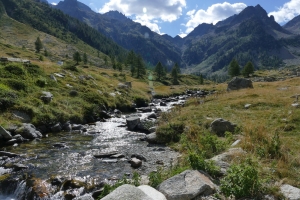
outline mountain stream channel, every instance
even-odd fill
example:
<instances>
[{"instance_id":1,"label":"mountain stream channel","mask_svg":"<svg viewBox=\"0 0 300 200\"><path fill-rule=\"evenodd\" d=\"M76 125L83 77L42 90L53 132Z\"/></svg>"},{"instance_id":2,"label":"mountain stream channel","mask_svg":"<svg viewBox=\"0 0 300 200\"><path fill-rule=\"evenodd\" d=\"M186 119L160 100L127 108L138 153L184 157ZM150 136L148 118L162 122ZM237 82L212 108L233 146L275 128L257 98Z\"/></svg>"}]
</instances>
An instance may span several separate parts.
<instances>
[{"instance_id":1,"label":"mountain stream channel","mask_svg":"<svg viewBox=\"0 0 300 200\"><path fill-rule=\"evenodd\" d=\"M169 98L162 104L162 100L155 99L151 104L152 112L138 112L127 115L122 114L117 117L113 117L103 122L97 122L92 125L85 125L87 132L62 132L56 134L52 133L47 137L41 139L37 139L17 145L4 147L1 150L21 155L4 161L0 156L0 166L4 163L17 163L26 168L19 171L13 171L0 167L0 177L8 174L9 178L0 185L0 200L24 200L39 199L43 200L80 199L86 195L91 195L102 187L104 183L111 183L124 177L131 179L135 171L142 177L148 175L159 167L168 168L175 163L180 154L163 145L151 144L144 140L146 134L134 131L129 131L126 124L126 118L131 115L138 115L141 120L145 119L156 111L167 112L175 104L184 104L187 94L173 98ZM133 168L129 162L132 157L136 157L142 160L142 165L137 168ZM82 183L86 186L95 186L90 191L85 188ZM108 156L101 156L104 152Z\"/></svg>"}]
</instances>

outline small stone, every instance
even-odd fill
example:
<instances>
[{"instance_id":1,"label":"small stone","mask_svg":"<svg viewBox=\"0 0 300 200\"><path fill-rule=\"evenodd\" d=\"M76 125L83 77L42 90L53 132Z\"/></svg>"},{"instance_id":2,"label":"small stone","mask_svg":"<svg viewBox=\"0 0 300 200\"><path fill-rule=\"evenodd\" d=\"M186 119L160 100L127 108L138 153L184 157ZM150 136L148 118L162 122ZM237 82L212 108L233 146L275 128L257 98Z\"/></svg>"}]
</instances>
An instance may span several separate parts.
<instances>
[{"instance_id":1,"label":"small stone","mask_svg":"<svg viewBox=\"0 0 300 200\"><path fill-rule=\"evenodd\" d=\"M134 157L135 158L133 158L129 161L131 165L131 167L135 168L139 168L142 164L142 161Z\"/></svg>"}]
</instances>

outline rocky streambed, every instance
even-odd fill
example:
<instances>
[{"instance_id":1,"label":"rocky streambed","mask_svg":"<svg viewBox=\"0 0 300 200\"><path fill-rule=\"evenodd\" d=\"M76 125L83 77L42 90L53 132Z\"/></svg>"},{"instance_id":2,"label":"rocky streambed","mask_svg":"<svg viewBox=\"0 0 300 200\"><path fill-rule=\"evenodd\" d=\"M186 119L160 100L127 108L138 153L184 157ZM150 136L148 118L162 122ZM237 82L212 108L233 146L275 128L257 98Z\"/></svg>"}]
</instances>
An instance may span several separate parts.
<instances>
[{"instance_id":1,"label":"rocky streambed","mask_svg":"<svg viewBox=\"0 0 300 200\"><path fill-rule=\"evenodd\" d=\"M7 199L11 200L18 199L79 199L86 194L94 194L102 188L104 184L120 179L125 176L127 178L131 178L135 171L142 175L146 175L160 167L171 167L180 155L164 145L156 144L151 144L146 140L146 135L155 131L155 122L160 112L166 112L175 104L183 104L188 95L160 100L155 100L146 108L139 108L137 113L126 115L116 112L114 116L104 122L99 122L89 125L85 125L79 130L48 134L48 137L39 138L26 142L2 148L0 154L0 199Z\"/></svg>"}]
</instances>

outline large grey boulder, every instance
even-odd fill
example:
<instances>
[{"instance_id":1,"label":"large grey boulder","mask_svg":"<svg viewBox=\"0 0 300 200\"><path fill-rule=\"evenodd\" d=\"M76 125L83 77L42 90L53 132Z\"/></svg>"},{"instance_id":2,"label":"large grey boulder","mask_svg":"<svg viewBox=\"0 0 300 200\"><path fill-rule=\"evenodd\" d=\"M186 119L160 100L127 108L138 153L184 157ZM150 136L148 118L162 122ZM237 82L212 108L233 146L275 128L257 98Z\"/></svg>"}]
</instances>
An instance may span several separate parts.
<instances>
[{"instance_id":1,"label":"large grey boulder","mask_svg":"<svg viewBox=\"0 0 300 200\"><path fill-rule=\"evenodd\" d=\"M11 140L13 138L11 134L5 129L1 126L0 127L0 138L4 138L6 140Z\"/></svg>"},{"instance_id":2,"label":"large grey boulder","mask_svg":"<svg viewBox=\"0 0 300 200\"><path fill-rule=\"evenodd\" d=\"M219 136L224 136L224 134L226 131L231 132L233 133L235 129L236 125L237 124L234 124L221 118L219 118L215 120L211 123L210 127L211 125L211 130L212 132L217 134Z\"/></svg>"},{"instance_id":3,"label":"large grey boulder","mask_svg":"<svg viewBox=\"0 0 300 200\"><path fill-rule=\"evenodd\" d=\"M137 187L130 185L126 184L119 187L109 194L100 200L154 200L154 199L150 197L141 190L139 188L135 188Z\"/></svg>"},{"instance_id":4,"label":"large grey boulder","mask_svg":"<svg viewBox=\"0 0 300 200\"><path fill-rule=\"evenodd\" d=\"M36 130L35 126L31 124L23 123L21 127L20 127L16 130L16 134L20 134L23 138L27 139L31 139L40 138L42 137L41 131L40 133L38 130Z\"/></svg>"},{"instance_id":5,"label":"large grey boulder","mask_svg":"<svg viewBox=\"0 0 300 200\"><path fill-rule=\"evenodd\" d=\"M140 122L140 118L138 117L130 117L126 119L127 126L130 131L133 131L137 126Z\"/></svg>"},{"instance_id":6,"label":"large grey boulder","mask_svg":"<svg viewBox=\"0 0 300 200\"><path fill-rule=\"evenodd\" d=\"M147 185L142 185L137 187L150 197L155 200L167 200L165 196L160 192L153 188Z\"/></svg>"},{"instance_id":7,"label":"large grey boulder","mask_svg":"<svg viewBox=\"0 0 300 200\"><path fill-rule=\"evenodd\" d=\"M159 191L164 194L167 199L170 200L189 200L201 195L209 195L215 192L215 186L211 180L203 173L199 171L195 170L187 170L175 176L168 179L162 183L158 186L158 191Z\"/></svg>"},{"instance_id":8,"label":"large grey boulder","mask_svg":"<svg viewBox=\"0 0 300 200\"><path fill-rule=\"evenodd\" d=\"M227 91L236 90L248 88L253 88L253 85L251 80L243 78L238 77L234 77L228 84Z\"/></svg>"},{"instance_id":9,"label":"large grey boulder","mask_svg":"<svg viewBox=\"0 0 300 200\"><path fill-rule=\"evenodd\" d=\"M287 184L285 184L281 186L280 189L282 193L287 200L299 200L300 198L300 189Z\"/></svg>"}]
</instances>

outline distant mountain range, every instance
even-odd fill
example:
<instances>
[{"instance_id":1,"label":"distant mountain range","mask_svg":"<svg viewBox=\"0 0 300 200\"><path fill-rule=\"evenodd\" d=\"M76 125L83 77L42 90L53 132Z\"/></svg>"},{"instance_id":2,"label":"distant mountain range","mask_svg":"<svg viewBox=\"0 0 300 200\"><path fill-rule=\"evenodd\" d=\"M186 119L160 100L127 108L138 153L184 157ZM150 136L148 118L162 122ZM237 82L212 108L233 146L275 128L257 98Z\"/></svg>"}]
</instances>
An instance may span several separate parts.
<instances>
[{"instance_id":1,"label":"distant mountain range","mask_svg":"<svg viewBox=\"0 0 300 200\"><path fill-rule=\"evenodd\" d=\"M104 14L100 14L93 11L87 6L75 0L66 0L58 3L56 7L65 13L87 23L123 47L129 50L133 50L142 55L144 59L154 65L159 61L163 62L166 65L173 65L174 61L180 63L181 67L186 68L191 72L200 72L206 74L210 74L219 71L223 71L233 58L237 58L240 64L244 65L250 60L254 63L257 68L275 68L280 66L300 63L299 55L300 51L300 47L291 46L291 40L297 40L297 35L300 31L300 15L282 27L275 21L273 16L269 17L267 13L260 5L247 7L242 12L217 23L216 25L202 23L184 38L177 37L173 38L167 35L160 35L152 31L148 28L140 24L133 21L117 11L111 11Z\"/></svg>"},{"instance_id":2,"label":"distant mountain range","mask_svg":"<svg viewBox=\"0 0 300 200\"><path fill-rule=\"evenodd\" d=\"M220 76L226 73L228 65L233 58L236 58L242 67L250 60L254 63L256 68L278 68L287 65L296 65L300 64L300 16L296 17L292 20L282 27L275 21L273 16L269 17L267 13L260 5L247 7L241 12L215 24L216 25L203 23L198 26L184 38L177 36L174 38L168 35L160 35L152 31L147 27L133 21L117 11L113 11L103 14L96 13L86 5L76 0L65 0L60 2L54 7L88 25L89 29L93 28L98 31L100 37L108 37L105 40L115 47L108 50L108 46L101 50L100 46L93 46L109 55L113 55L119 57L123 57L124 53L115 43L128 50L133 50L138 54L140 54L149 65L155 65L159 61L170 68L177 62L185 72L192 73L201 73L205 75L216 75ZM13 18L22 22L25 20L20 18L18 14L9 9L10 2L16 2L16 0L1 0L6 6L7 14ZM93 45L93 39L84 37L84 31L81 33L75 32L79 38L90 43L87 44ZM64 28L62 28L63 23L58 27L69 31L73 31L70 23L65 23ZM49 20L55 21L55 15L51 12L44 15L50 15ZM47 0L25 0L33 2L44 2ZM36 24L32 23L32 27L36 28ZM93 37L96 34L91 30ZM19 9L22 13L25 9ZM56 22L44 22L52 24ZM26 21L35 21L27 19Z\"/></svg>"}]
</instances>

